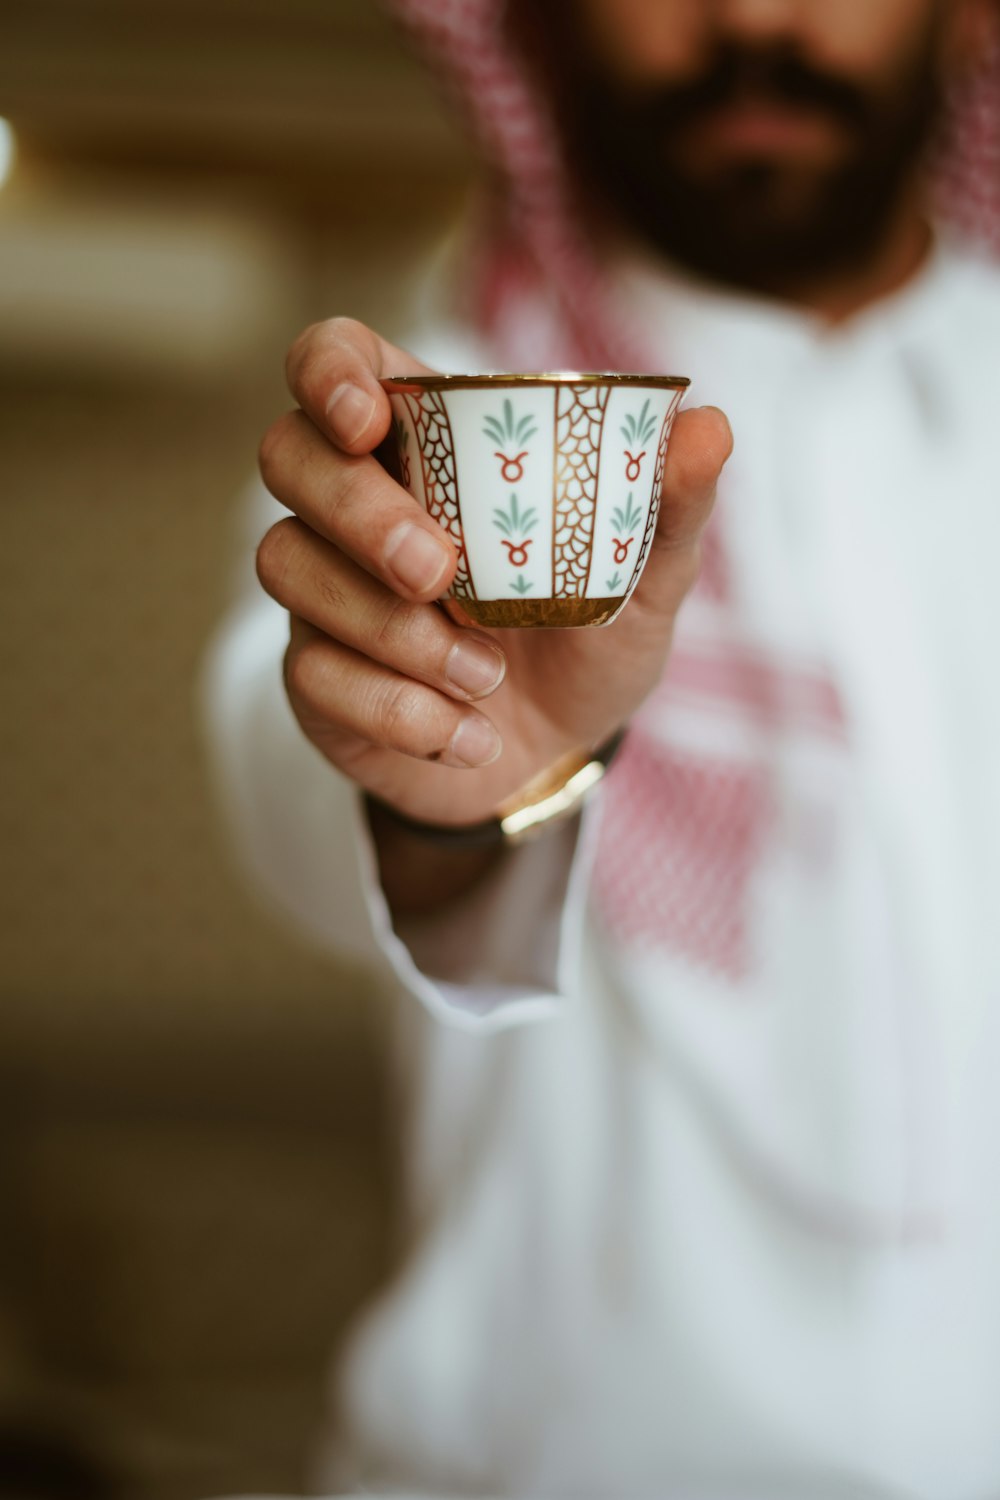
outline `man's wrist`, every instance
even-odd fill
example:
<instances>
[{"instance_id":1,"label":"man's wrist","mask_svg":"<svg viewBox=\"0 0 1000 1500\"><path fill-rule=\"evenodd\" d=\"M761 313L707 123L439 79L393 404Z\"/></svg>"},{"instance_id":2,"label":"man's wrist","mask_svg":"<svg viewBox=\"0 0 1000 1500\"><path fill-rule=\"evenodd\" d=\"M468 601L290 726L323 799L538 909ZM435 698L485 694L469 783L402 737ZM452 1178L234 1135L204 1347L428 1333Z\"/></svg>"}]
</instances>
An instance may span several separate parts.
<instances>
[{"instance_id":1,"label":"man's wrist","mask_svg":"<svg viewBox=\"0 0 1000 1500\"><path fill-rule=\"evenodd\" d=\"M493 817L470 825L447 825L427 823L412 818L373 797L368 798L369 807L385 823L394 824L422 842L456 850L494 849L528 840L576 815L602 779L623 741L626 731L622 728L592 752L572 752L548 768L500 806Z\"/></svg>"},{"instance_id":2,"label":"man's wrist","mask_svg":"<svg viewBox=\"0 0 1000 1500\"><path fill-rule=\"evenodd\" d=\"M434 845L409 831L404 821L388 807L370 796L365 798L365 811L377 858L380 883L394 920L429 917L449 906L476 886L503 856L503 846L480 848L451 848Z\"/></svg>"}]
</instances>

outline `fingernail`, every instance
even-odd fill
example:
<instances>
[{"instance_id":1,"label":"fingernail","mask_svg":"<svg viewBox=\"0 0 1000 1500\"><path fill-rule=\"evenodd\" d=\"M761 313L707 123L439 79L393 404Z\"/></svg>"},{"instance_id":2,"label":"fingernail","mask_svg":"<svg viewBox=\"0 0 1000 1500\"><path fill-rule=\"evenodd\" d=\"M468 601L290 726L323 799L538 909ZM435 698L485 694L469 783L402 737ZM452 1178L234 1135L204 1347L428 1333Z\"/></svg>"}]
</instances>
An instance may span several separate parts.
<instances>
[{"instance_id":1,"label":"fingernail","mask_svg":"<svg viewBox=\"0 0 1000 1500\"><path fill-rule=\"evenodd\" d=\"M345 383L335 389L327 405L326 414L328 423L342 443L351 444L361 437L370 423L375 410L376 403L374 397L356 385Z\"/></svg>"},{"instance_id":2,"label":"fingernail","mask_svg":"<svg viewBox=\"0 0 1000 1500\"><path fill-rule=\"evenodd\" d=\"M384 559L386 565L405 588L415 593L430 592L442 579L450 561L448 551L421 526L411 522L402 522L390 535L385 546Z\"/></svg>"},{"instance_id":3,"label":"fingernail","mask_svg":"<svg viewBox=\"0 0 1000 1500\"><path fill-rule=\"evenodd\" d=\"M505 673L505 658L499 650L486 642L478 640L463 640L454 645L446 661L445 674L448 682L470 697L478 697L489 693L499 685Z\"/></svg>"},{"instance_id":4,"label":"fingernail","mask_svg":"<svg viewBox=\"0 0 1000 1500\"><path fill-rule=\"evenodd\" d=\"M500 737L487 719L471 716L462 720L452 737L449 746L449 758L454 762L471 767L482 766L490 763L498 757L502 748Z\"/></svg>"}]
</instances>

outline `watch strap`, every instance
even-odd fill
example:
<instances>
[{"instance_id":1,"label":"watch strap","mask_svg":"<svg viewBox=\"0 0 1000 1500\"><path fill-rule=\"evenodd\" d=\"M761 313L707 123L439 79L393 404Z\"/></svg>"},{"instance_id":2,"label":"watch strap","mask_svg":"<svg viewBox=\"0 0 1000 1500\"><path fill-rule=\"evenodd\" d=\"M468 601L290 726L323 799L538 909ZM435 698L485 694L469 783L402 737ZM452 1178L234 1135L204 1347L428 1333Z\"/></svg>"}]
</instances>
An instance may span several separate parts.
<instances>
[{"instance_id":1,"label":"watch strap","mask_svg":"<svg viewBox=\"0 0 1000 1500\"><path fill-rule=\"evenodd\" d=\"M367 799L388 819L418 837L436 845L458 849L470 849L521 843L539 835L552 825L567 820L577 812L603 778L626 736L622 728L591 753L572 752L555 763L500 805L494 817L469 825L432 824L413 819L372 795Z\"/></svg>"}]
</instances>

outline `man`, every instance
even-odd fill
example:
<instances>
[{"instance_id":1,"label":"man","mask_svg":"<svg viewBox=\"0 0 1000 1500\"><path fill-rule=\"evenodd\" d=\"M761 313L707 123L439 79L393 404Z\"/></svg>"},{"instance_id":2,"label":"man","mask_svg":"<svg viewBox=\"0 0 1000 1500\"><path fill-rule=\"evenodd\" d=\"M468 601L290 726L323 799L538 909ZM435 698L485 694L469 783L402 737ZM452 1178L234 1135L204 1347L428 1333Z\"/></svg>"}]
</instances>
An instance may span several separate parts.
<instances>
[{"instance_id":1,"label":"man","mask_svg":"<svg viewBox=\"0 0 1000 1500\"><path fill-rule=\"evenodd\" d=\"M294 514L266 534L257 559L262 584L291 618L283 701L277 683L278 612L241 614L217 649L209 700L236 825L250 863L300 922L334 945L359 937L436 1019L407 1015L416 1104L407 1134L414 1227L411 1260L348 1354L326 1483L483 1494L984 1497L1000 1490L1000 1201L993 1158L1000 1058L1000 692L991 654L1000 623L993 581L1000 512L992 413L1000 374L1000 277L930 227L923 163L942 92L986 47L989 0L718 0L564 0L512 7L505 36L484 24L463 67L487 99L484 136L508 188L478 269L475 326L413 340L426 359L517 366L602 361L681 370L730 413L738 441L708 530L713 491L731 447L727 420L711 407L684 413L674 426L657 544L631 605L608 631L498 634L459 630L436 606L456 566L452 547L374 460L390 417L377 377L423 367L357 324L317 324L288 358L297 411L274 425L261 448L266 485ZM453 829L483 824L551 767L592 758L625 726L625 745L594 808L523 849L454 847ZM483 0L446 13L485 18Z\"/></svg>"}]
</instances>

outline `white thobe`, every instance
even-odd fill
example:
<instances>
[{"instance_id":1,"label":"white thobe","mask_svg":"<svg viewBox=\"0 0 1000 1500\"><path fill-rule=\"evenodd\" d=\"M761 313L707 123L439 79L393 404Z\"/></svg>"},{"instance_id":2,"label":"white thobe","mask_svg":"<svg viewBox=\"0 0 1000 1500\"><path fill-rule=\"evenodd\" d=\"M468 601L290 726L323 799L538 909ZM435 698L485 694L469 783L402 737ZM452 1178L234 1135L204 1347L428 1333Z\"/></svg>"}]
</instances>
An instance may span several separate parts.
<instances>
[{"instance_id":1,"label":"white thobe","mask_svg":"<svg viewBox=\"0 0 1000 1500\"><path fill-rule=\"evenodd\" d=\"M1000 677L993 658L1000 642L1000 274L942 246L924 271L898 295L833 331L808 315L625 264L621 283L668 367L692 376L697 397L728 410L737 444L719 496L740 625L756 650L824 662L846 707L846 746L786 736L752 751L773 761L779 808L754 881L750 973L740 984L664 947L617 943L590 899L601 801L574 827L513 854L465 904L418 930L392 931L355 794L300 735L281 691L284 617L263 598L240 606L219 636L206 675L205 704L223 797L247 867L276 904L326 946L366 956L403 997L400 1054L408 1071L406 1130L411 1250L401 1272L361 1322L335 1378L335 1420L320 1483L330 1487L558 1497L917 1497L921 1500L986 1500L1000 1491ZM474 356L444 338L414 351L455 369ZM652 710L685 735L683 695ZM727 733L724 713L714 727L692 721L690 739ZM696 602L679 631L700 629Z\"/></svg>"}]
</instances>

